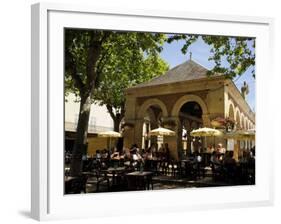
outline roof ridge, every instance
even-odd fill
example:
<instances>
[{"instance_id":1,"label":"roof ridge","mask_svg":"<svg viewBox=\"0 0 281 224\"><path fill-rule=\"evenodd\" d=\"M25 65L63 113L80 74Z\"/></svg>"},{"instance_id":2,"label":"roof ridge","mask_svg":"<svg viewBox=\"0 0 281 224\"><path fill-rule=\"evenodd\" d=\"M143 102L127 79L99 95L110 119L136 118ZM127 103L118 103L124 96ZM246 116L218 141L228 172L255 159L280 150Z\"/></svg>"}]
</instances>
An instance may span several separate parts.
<instances>
[{"instance_id":1,"label":"roof ridge","mask_svg":"<svg viewBox=\"0 0 281 224\"><path fill-rule=\"evenodd\" d=\"M136 88L141 87L158 85L167 83L171 83L183 81L192 80L202 78L204 78L208 69L195 61L192 59L188 59L190 60L185 61L182 63L177 65L163 74L154 78L146 82L138 84L130 88Z\"/></svg>"},{"instance_id":2,"label":"roof ridge","mask_svg":"<svg viewBox=\"0 0 281 224\"><path fill-rule=\"evenodd\" d=\"M198 65L207 70L210 70L208 68L203 65L199 62L193 59L191 59L187 61L190 61Z\"/></svg>"}]
</instances>

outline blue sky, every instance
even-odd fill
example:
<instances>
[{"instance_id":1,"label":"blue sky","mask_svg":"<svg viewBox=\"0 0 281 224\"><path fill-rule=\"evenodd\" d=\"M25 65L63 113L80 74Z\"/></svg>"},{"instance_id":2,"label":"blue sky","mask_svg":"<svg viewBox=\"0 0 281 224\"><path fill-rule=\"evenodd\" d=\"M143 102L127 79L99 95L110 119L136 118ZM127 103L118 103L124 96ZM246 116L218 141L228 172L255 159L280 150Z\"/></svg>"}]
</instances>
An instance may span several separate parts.
<instances>
[{"instance_id":1,"label":"blue sky","mask_svg":"<svg viewBox=\"0 0 281 224\"><path fill-rule=\"evenodd\" d=\"M171 68L188 60L190 56L189 52L192 52L192 59L208 69L212 69L215 64L211 61L207 61L210 55L210 51L211 47L203 42L200 38L190 46L186 55L182 54L181 49L185 41L175 41L170 44L166 43L164 45L163 50L161 53L161 57L169 64ZM251 70L249 68L241 77L237 77L233 80L240 91L244 81L248 82L249 88L249 93L246 98L246 100L253 111L255 111L255 80L252 76Z\"/></svg>"}]
</instances>

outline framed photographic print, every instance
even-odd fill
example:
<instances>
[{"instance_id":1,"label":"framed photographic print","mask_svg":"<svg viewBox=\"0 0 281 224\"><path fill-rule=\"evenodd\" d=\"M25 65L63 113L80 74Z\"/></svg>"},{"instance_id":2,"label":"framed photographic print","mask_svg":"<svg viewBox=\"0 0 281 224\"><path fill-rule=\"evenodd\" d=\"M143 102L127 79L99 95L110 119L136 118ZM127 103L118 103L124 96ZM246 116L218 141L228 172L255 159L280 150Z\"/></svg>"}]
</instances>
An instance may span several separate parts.
<instances>
[{"instance_id":1,"label":"framed photographic print","mask_svg":"<svg viewBox=\"0 0 281 224\"><path fill-rule=\"evenodd\" d=\"M89 7L40 3L32 6L32 201L32 217L39 220L66 218L110 216L118 215L199 209L269 205L273 202L272 177L272 160L273 146L269 134L264 132L268 127L267 119L270 115L269 103L263 91L270 91L270 81L264 77L271 72L270 63L273 19L180 12L146 11L142 10L98 9Z\"/></svg>"}]
</instances>

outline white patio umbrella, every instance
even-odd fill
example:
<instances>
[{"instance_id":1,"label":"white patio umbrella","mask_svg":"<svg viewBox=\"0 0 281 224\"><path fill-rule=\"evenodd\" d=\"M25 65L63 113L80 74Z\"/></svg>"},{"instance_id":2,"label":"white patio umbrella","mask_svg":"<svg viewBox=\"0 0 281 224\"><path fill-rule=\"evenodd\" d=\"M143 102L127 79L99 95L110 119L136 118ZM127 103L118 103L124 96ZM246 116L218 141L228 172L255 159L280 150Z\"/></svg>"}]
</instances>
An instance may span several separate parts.
<instances>
[{"instance_id":1,"label":"white patio umbrella","mask_svg":"<svg viewBox=\"0 0 281 224\"><path fill-rule=\"evenodd\" d=\"M205 147L207 147L206 142L207 144L206 140L206 137L214 137L223 136L223 132L219 130L211 128L204 127L202 128L196 129L190 132L190 135L193 137L205 137Z\"/></svg>"},{"instance_id":2,"label":"white patio umbrella","mask_svg":"<svg viewBox=\"0 0 281 224\"><path fill-rule=\"evenodd\" d=\"M238 130L231 132L225 134L224 136L225 138L229 138L237 140L254 140L255 138L255 130L253 129L249 129L251 130Z\"/></svg>"},{"instance_id":3,"label":"white patio umbrella","mask_svg":"<svg viewBox=\"0 0 281 224\"><path fill-rule=\"evenodd\" d=\"M173 131L172 130L160 127L159 128L151 130L148 134L150 136L175 136L176 133ZM163 139L163 143L164 145L164 141Z\"/></svg>"},{"instance_id":4,"label":"white patio umbrella","mask_svg":"<svg viewBox=\"0 0 281 224\"><path fill-rule=\"evenodd\" d=\"M205 128L202 128L196 129L190 132L190 135L194 137L205 137L222 136L223 134L223 132L219 130L211 128L203 127Z\"/></svg>"},{"instance_id":5,"label":"white patio umbrella","mask_svg":"<svg viewBox=\"0 0 281 224\"><path fill-rule=\"evenodd\" d=\"M102 132L98 133L98 137L100 137L109 138L110 140L109 150L110 148L111 150L111 138L118 138L122 136L119 132L111 131L104 131L106 132Z\"/></svg>"},{"instance_id":6,"label":"white patio umbrella","mask_svg":"<svg viewBox=\"0 0 281 224\"><path fill-rule=\"evenodd\" d=\"M149 136L175 136L175 132L169 129L164 128L160 127L161 128L154 129L149 132Z\"/></svg>"},{"instance_id":7,"label":"white patio umbrella","mask_svg":"<svg viewBox=\"0 0 281 224\"><path fill-rule=\"evenodd\" d=\"M233 139L238 141L249 140L255 140L255 130L253 129L249 130L237 130L232 132L226 133L225 132L224 138L229 139ZM236 160L238 160L240 148L240 144L236 144L236 147L234 147L234 156Z\"/></svg>"}]
</instances>

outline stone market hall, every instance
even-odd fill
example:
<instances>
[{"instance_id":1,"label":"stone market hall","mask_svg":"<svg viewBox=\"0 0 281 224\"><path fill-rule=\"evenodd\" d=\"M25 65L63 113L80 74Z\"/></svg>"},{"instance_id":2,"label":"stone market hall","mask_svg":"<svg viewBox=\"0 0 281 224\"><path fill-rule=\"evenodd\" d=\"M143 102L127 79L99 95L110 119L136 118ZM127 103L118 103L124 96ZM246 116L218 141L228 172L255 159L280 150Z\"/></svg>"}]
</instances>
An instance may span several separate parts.
<instances>
[{"instance_id":1,"label":"stone market hall","mask_svg":"<svg viewBox=\"0 0 281 224\"><path fill-rule=\"evenodd\" d=\"M124 146L129 147L135 143L142 148L146 148L150 146L154 143L160 147L159 142L168 143L172 159L178 160L185 153L190 153L191 149L199 145L203 146L213 142L213 138L208 138L207 142L204 142L204 138L200 139L193 139L190 135L191 131L200 127L212 127L211 121L219 117L230 119L234 121L236 129L242 129L246 130L255 128L255 115L249 106L245 99L245 92L240 92L232 80L226 78L222 75L216 74L212 76L207 76L208 69L190 59L166 72L165 74L155 78L145 83L140 84L125 90L126 98L124 126L123 134L124 138ZM158 127L162 127L170 129L176 132L176 136L152 136L148 136L149 131ZM232 141L236 144L240 144L243 149L249 149L252 143L249 141ZM226 148L227 144L227 139L216 139L217 142L222 142Z\"/></svg>"}]
</instances>

